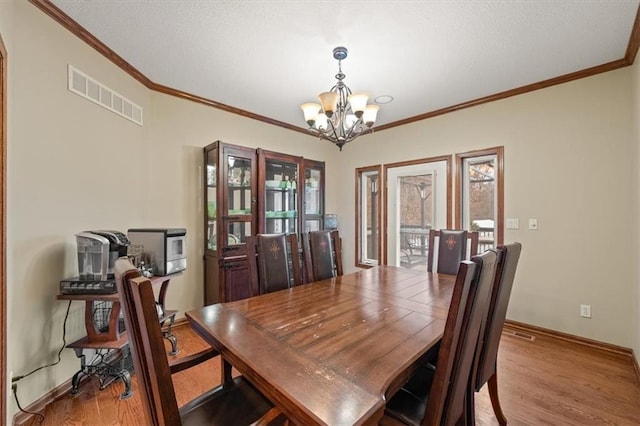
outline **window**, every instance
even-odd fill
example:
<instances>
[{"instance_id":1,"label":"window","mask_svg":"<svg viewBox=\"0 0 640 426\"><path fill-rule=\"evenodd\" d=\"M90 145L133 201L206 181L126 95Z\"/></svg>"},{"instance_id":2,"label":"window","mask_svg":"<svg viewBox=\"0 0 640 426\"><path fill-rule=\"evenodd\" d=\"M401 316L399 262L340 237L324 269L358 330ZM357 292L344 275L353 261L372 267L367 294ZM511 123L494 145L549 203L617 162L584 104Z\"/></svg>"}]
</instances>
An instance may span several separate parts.
<instances>
[{"instance_id":1,"label":"window","mask_svg":"<svg viewBox=\"0 0 640 426\"><path fill-rule=\"evenodd\" d=\"M479 245L478 249L480 253L503 243L504 204L503 199L503 146L484 150L465 153L456 155L457 178L456 195L456 228L479 232Z\"/></svg>"},{"instance_id":2,"label":"window","mask_svg":"<svg viewBox=\"0 0 640 426\"><path fill-rule=\"evenodd\" d=\"M409 268L426 268L426 258L428 254L428 229L456 228L480 232L478 252L503 244L504 220L503 146L455 154L456 181L454 186L452 170L452 156L443 156L358 168L356 170L356 267L369 267L381 264L401 266ZM451 209L455 202L455 212Z\"/></svg>"},{"instance_id":3,"label":"window","mask_svg":"<svg viewBox=\"0 0 640 426\"><path fill-rule=\"evenodd\" d=\"M381 240L380 236L381 222L381 190L380 185L381 165L356 168L356 198L357 202L356 229L356 240L357 244L356 257L356 266L363 267L370 267L380 264L380 248Z\"/></svg>"}]
</instances>

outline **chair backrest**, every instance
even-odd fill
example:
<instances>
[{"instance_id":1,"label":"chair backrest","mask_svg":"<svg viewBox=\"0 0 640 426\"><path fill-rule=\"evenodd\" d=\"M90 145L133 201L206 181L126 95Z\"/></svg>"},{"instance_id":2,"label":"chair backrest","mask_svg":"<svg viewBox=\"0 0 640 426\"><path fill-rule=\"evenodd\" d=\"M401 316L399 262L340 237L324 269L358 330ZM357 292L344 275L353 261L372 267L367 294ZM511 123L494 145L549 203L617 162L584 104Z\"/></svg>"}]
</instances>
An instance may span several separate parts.
<instances>
[{"instance_id":1,"label":"chair backrest","mask_svg":"<svg viewBox=\"0 0 640 426\"><path fill-rule=\"evenodd\" d=\"M470 258L478 254L479 238L479 231L467 231L467 237L468 257L465 257L465 259ZM464 255L467 256L467 254Z\"/></svg>"},{"instance_id":2,"label":"chair backrest","mask_svg":"<svg viewBox=\"0 0 640 426\"><path fill-rule=\"evenodd\" d=\"M483 333L478 344L477 359L477 372L474 385L478 391L496 371L496 365L498 349L503 327L505 322L508 305L522 246L518 242L498 247L498 264Z\"/></svg>"},{"instance_id":3,"label":"chair backrest","mask_svg":"<svg viewBox=\"0 0 640 426\"><path fill-rule=\"evenodd\" d=\"M467 231L463 230L435 230L431 229L429 233L429 246L427 268L429 272L435 272L453 275L457 273L460 262L466 258L467 236ZM433 268L434 263L434 259L437 259L436 269Z\"/></svg>"},{"instance_id":4,"label":"chair backrest","mask_svg":"<svg viewBox=\"0 0 640 426\"><path fill-rule=\"evenodd\" d=\"M464 416L466 394L474 361L480 327L488 306L489 296L495 273L496 252L487 252L479 256L475 256L472 262L464 261L460 263L450 305L436 367L425 414L422 424L435 425L454 425Z\"/></svg>"},{"instance_id":5,"label":"chair backrest","mask_svg":"<svg viewBox=\"0 0 640 426\"><path fill-rule=\"evenodd\" d=\"M451 274L456 274L459 261L464 260L468 260L473 256L478 255L479 237L479 233L475 231L447 230L430 230L427 263L428 272L435 272ZM436 270L432 267L436 262Z\"/></svg>"},{"instance_id":6,"label":"chair backrest","mask_svg":"<svg viewBox=\"0 0 640 426\"><path fill-rule=\"evenodd\" d=\"M268 293L288 288L302 283L298 246L296 234L260 234L246 238L250 277L253 289L257 288L260 294Z\"/></svg>"},{"instance_id":7,"label":"chair backrest","mask_svg":"<svg viewBox=\"0 0 640 426\"><path fill-rule=\"evenodd\" d=\"M127 332L141 399L150 425L182 425L159 321L152 285L148 278L142 277L140 273L127 258L123 257L117 260L115 266L115 279L124 315Z\"/></svg>"},{"instance_id":8,"label":"chair backrest","mask_svg":"<svg viewBox=\"0 0 640 426\"><path fill-rule=\"evenodd\" d=\"M309 282L321 280L343 275L341 244L339 234L337 230L323 230L321 231L312 231L303 235L303 249L305 281Z\"/></svg>"}]
</instances>

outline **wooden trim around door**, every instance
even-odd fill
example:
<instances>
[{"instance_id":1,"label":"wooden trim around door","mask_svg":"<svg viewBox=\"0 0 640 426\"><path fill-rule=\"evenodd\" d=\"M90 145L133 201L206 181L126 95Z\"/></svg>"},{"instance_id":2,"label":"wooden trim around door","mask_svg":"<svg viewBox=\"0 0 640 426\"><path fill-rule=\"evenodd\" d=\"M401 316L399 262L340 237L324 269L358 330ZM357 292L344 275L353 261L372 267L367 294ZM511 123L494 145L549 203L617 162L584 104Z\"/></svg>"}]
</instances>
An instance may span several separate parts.
<instances>
[{"instance_id":1,"label":"wooden trim around door","mask_svg":"<svg viewBox=\"0 0 640 426\"><path fill-rule=\"evenodd\" d=\"M6 392L7 386L7 319L6 302L7 292L6 269L6 174L7 162L6 158L7 130L7 53L1 34L0 36L0 170L1 187L0 194L0 305L0 382L3 386L0 401L0 421L5 421L7 417L7 396Z\"/></svg>"},{"instance_id":2,"label":"wooden trim around door","mask_svg":"<svg viewBox=\"0 0 640 426\"><path fill-rule=\"evenodd\" d=\"M374 171L378 172L378 210L376 216L378 227L378 237L376 243L378 255L378 265L382 264L382 235L384 228L382 220L384 204L383 205L384 190L382 165L378 165L355 168L355 200L356 204L355 215L355 267L370 269L374 265L368 265L360 262L362 254L360 248L360 234L362 215L362 205L363 201L360 196L361 192L361 173Z\"/></svg>"}]
</instances>

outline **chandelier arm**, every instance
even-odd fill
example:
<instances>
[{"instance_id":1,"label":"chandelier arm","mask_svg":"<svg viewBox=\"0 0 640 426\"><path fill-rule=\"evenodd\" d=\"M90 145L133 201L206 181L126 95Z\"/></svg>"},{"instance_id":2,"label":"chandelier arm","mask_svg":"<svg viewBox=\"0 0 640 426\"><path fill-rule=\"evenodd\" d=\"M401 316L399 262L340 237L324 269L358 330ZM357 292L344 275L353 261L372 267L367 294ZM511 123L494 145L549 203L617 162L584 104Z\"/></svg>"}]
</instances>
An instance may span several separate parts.
<instances>
[{"instance_id":1,"label":"chandelier arm","mask_svg":"<svg viewBox=\"0 0 640 426\"><path fill-rule=\"evenodd\" d=\"M361 119L358 119L351 127L348 132L345 136L348 141L350 141L354 139L361 134L361 131L358 131L359 124L361 124Z\"/></svg>"},{"instance_id":2,"label":"chandelier arm","mask_svg":"<svg viewBox=\"0 0 640 426\"><path fill-rule=\"evenodd\" d=\"M325 132L325 134L329 135L333 134L337 139L337 131L336 127L333 122L333 120L328 120L328 123L331 129L330 128L330 132L328 128Z\"/></svg>"}]
</instances>

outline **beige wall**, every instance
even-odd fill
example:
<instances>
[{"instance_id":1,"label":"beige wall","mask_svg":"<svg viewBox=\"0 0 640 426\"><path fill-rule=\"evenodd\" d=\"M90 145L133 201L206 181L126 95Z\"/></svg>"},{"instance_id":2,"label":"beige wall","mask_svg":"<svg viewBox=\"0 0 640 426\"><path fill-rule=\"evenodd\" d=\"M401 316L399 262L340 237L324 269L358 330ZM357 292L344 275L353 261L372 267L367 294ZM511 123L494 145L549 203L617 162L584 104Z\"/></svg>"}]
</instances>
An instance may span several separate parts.
<instances>
[{"instance_id":1,"label":"beige wall","mask_svg":"<svg viewBox=\"0 0 640 426\"><path fill-rule=\"evenodd\" d=\"M347 269L354 270L354 167L446 154L500 145L505 145L505 213L524 224L530 216L539 219L539 231L507 231L506 241L522 241L524 248L508 318L638 349L639 331L628 326L638 308L638 274L634 267L638 230L631 234L639 201L630 201L629 193L638 189L638 176L632 181L632 166L637 158L638 133L632 130L630 86L638 73L637 68L620 70L363 137L339 151L330 143L147 90L24 0L0 0L0 30L9 53L8 170L8 367L18 375L55 360L61 344L61 330L66 304L55 300L59 280L77 273L74 236L80 230L102 228L124 230L136 226L187 227L189 268L172 281L168 301L182 312L202 304L201 151L204 146L216 140L279 151L327 161L327 212L338 213ZM66 67L69 63L145 108L145 124L142 128L96 106L66 90ZM20 402L26 406L72 376L79 364L71 350L62 351L62 364L39 372L19 382ZM74 303L68 323L67 341L83 336L83 305ZM588 321L577 316L579 303L592 304L594 317ZM15 403L9 399L10 416L16 410Z\"/></svg>"},{"instance_id":2,"label":"beige wall","mask_svg":"<svg viewBox=\"0 0 640 426\"><path fill-rule=\"evenodd\" d=\"M133 222L144 222L149 212L145 204L138 202L149 186L149 162L139 161L148 150L146 129L121 118L67 91L67 64L71 64L142 106L147 111L151 102L148 91L27 2L12 0L1 4L2 33L8 52L8 152L7 201L8 357L8 369L16 374L24 374L39 366L54 362L62 343L62 325L67 303L56 300L60 280L77 274L74 234L87 229L123 229ZM42 370L18 383L21 404L26 405L69 378L80 366L72 350L63 350L61 365ZM67 343L85 335L82 325L83 305L74 302L68 323ZM14 399L8 399L9 414L16 409ZM127 208L138 203L141 207Z\"/></svg>"},{"instance_id":3,"label":"beige wall","mask_svg":"<svg viewBox=\"0 0 640 426\"><path fill-rule=\"evenodd\" d=\"M633 226L631 213L632 167L631 70L627 68L535 92L468 109L367 136L347 146L331 165L331 174L345 184L336 188L343 203L339 204L338 215L343 218L341 231L347 247L353 247L353 209L354 167L455 153L495 146L505 146L505 218L520 218L520 230L506 230L505 242L520 241L524 246L508 315L511 319L628 347L632 345L631 323L633 316L633 270L635 263L631 253L633 237L629 231ZM579 317L579 304L591 304L593 317L589 320ZM525 229L529 218L538 218L539 231ZM352 249L346 252L345 265L354 265Z\"/></svg>"},{"instance_id":4,"label":"beige wall","mask_svg":"<svg viewBox=\"0 0 640 426\"><path fill-rule=\"evenodd\" d=\"M216 140L291 153L323 161L333 152L330 146L307 136L196 104L149 91L27 2L12 0L0 4L0 26L9 54L8 253L8 369L18 375L54 361L62 344L62 326L67 303L56 300L59 280L77 274L74 233L90 229L114 229L124 231L132 227L166 226L188 228L188 270L173 279L168 296L170 307L183 311L203 305L202 258L203 233L201 215L202 147ZM144 108L144 127L138 126L67 91L67 64L70 64ZM18 391L22 405L26 406L72 376L79 369L79 362L69 349L62 351L62 364L41 371L19 382ZM67 343L84 336L83 303L72 303L67 329ZM9 416L17 410L14 400L9 399Z\"/></svg>"},{"instance_id":5,"label":"beige wall","mask_svg":"<svg viewBox=\"0 0 640 426\"><path fill-rule=\"evenodd\" d=\"M149 219L149 226L178 226L187 228L188 250L188 268L169 290L168 296L172 304L182 311L203 305L203 268L202 260L204 243L202 185L203 147L217 140L240 145L282 152L322 161L326 161L333 153L330 146L305 135L244 118L191 102L156 93L152 97L154 123L150 131L151 148L147 155L151 163L151 186L149 190L149 206L154 212Z\"/></svg>"}]
</instances>

